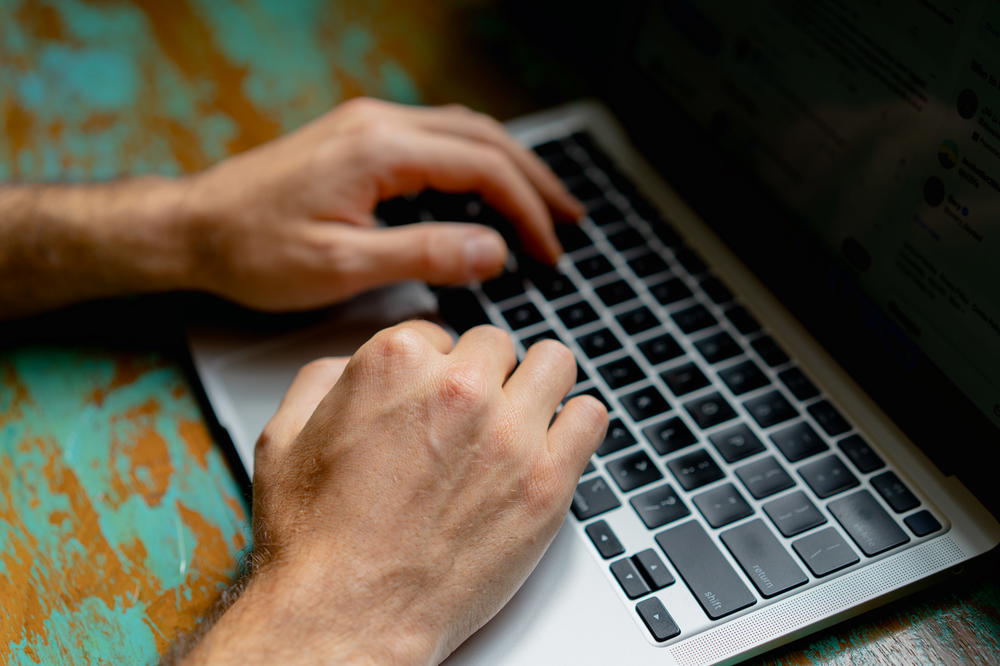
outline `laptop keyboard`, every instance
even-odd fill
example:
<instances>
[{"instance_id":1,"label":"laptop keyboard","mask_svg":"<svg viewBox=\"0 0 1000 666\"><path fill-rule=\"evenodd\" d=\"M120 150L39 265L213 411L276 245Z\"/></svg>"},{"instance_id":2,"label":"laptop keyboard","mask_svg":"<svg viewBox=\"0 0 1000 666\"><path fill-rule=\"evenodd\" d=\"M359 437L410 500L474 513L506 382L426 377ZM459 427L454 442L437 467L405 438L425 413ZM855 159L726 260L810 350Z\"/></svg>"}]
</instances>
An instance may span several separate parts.
<instances>
[{"instance_id":1,"label":"laptop keyboard","mask_svg":"<svg viewBox=\"0 0 1000 666\"><path fill-rule=\"evenodd\" d=\"M391 224L430 219L478 221L496 227L510 244L517 259L503 275L476 288L438 289L441 314L458 332L486 323L505 327L519 342L521 355L537 340L554 337L571 347L578 360L578 383L570 395L592 394L608 406L611 426L576 489L571 510L622 593L656 642L665 642L751 607L845 571L943 529L935 517L758 321L585 132L580 132L536 146L535 151L589 209L583 224L556 226L566 254L555 269L518 255L519 242L512 226L475 196L430 192L380 205L379 217ZM699 626L672 615L668 594L680 580L705 613ZM630 552L612 526L630 524L623 512L632 512L647 536L624 541L642 546Z\"/></svg>"}]
</instances>

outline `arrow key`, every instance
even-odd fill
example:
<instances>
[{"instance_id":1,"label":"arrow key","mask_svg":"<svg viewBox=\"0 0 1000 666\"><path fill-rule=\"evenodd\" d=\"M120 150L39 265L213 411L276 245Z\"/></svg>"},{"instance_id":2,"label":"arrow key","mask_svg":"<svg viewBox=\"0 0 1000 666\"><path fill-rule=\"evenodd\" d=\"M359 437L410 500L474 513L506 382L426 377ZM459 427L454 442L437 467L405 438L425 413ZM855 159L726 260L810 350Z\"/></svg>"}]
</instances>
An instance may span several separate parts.
<instances>
[{"instance_id":1,"label":"arrow key","mask_svg":"<svg viewBox=\"0 0 1000 666\"><path fill-rule=\"evenodd\" d=\"M624 548L608 524L603 520L599 520L587 526L585 531L603 558L608 559L624 552Z\"/></svg>"},{"instance_id":2,"label":"arrow key","mask_svg":"<svg viewBox=\"0 0 1000 666\"><path fill-rule=\"evenodd\" d=\"M636 610L656 641L663 642L680 634L680 630L664 607L661 601L654 596L636 604Z\"/></svg>"},{"instance_id":3,"label":"arrow key","mask_svg":"<svg viewBox=\"0 0 1000 666\"><path fill-rule=\"evenodd\" d=\"M634 599L649 593L650 589L646 582L630 558L624 558L613 563L610 568L616 579L629 599Z\"/></svg>"},{"instance_id":4,"label":"arrow key","mask_svg":"<svg viewBox=\"0 0 1000 666\"><path fill-rule=\"evenodd\" d=\"M674 583L675 579L654 550L650 548L635 554L632 559L650 587L654 590L658 590Z\"/></svg>"}]
</instances>

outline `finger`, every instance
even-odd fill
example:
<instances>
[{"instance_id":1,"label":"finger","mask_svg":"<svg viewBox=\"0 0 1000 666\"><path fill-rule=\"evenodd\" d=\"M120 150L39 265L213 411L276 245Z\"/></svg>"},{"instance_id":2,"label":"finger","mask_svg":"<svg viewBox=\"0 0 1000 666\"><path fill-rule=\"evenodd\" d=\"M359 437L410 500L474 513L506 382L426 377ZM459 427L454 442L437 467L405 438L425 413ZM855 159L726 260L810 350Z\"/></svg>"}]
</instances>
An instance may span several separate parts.
<instances>
[{"instance_id":1,"label":"finger","mask_svg":"<svg viewBox=\"0 0 1000 666\"><path fill-rule=\"evenodd\" d=\"M557 407L573 386L576 380L576 364L572 354L566 346L554 340L546 339L531 346L522 362L508 380L504 388L510 398L518 403L530 418L543 421L548 424Z\"/></svg>"},{"instance_id":2,"label":"finger","mask_svg":"<svg viewBox=\"0 0 1000 666\"><path fill-rule=\"evenodd\" d=\"M604 439L608 425L608 411L600 400L588 395L580 395L568 401L556 418L549 430L548 440L550 451L557 461L582 473L587 461Z\"/></svg>"},{"instance_id":3,"label":"finger","mask_svg":"<svg viewBox=\"0 0 1000 666\"><path fill-rule=\"evenodd\" d=\"M429 321L415 319L402 322L393 327L397 329L406 329L415 331L425 339L438 351L443 354L447 354L451 352L455 346L455 342L451 335L442 327Z\"/></svg>"},{"instance_id":4,"label":"finger","mask_svg":"<svg viewBox=\"0 0 1000 666\"><path fill-rule=\"evenodd\" d=\"M492 326L477 326L468 331L460 337L451 355L456 358L464 358L486 367L490 377L495 379L500 386L504 383L513 370L516 364L516 353L512 338L507 332Z\"/></svg>"},{"instance_id":5,"label":"finger","mask_svg":"<svg viewBox=\"0 0 1000 666\"><path fill-rule=\"evenodd\" d=\"M307 364L300 369L271 419L265 427L258 443L258 448L284 449L295 439L322 400L340 378L349 360L346 356L317 359Z\"/></svg>"}]
</instances>

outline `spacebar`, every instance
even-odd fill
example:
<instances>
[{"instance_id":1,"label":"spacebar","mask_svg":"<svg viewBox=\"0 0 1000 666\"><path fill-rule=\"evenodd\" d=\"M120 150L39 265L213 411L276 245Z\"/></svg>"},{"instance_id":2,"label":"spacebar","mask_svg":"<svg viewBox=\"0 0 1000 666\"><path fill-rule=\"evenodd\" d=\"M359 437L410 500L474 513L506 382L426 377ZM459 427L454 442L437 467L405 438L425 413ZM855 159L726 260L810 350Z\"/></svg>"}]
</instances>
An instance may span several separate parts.
<instances>
[{"instance_id":1,"label":"spacebar","mask_svg":"<svg viewBox=\"0 0 1000 666\"><path fill-rule=\"evenodd\" d=\"M718 619L756 603L755 597L724 558L717 546L712 542L702 527L696 521L689 521L658 534L656 540L707 614L712 619Z\"/></svg>"}]
</instances>

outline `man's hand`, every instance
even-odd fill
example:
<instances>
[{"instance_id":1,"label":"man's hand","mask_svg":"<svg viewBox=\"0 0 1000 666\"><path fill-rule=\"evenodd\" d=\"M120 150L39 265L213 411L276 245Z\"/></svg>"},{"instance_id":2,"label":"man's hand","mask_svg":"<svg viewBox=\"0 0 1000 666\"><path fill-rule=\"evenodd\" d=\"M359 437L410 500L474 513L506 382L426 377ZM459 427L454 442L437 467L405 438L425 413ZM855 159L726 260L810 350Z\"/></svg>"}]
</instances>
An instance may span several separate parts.
<instances>
[{"instance_id":1,"label":"man's hand","mask_svg":"<svg viewBox=\"0 0 1000 666\"><path fill-rule=\"evenodd\" d=\"M258 443L255 464L253 522L256 571L244 592L190 656L192 662L227 661L274 663L308 662L437 663L496 613L530 573L562 522L580 473L607 429L607 414L600 402L587 395L571 399L553 421L554 412L575 381L575 363L569 350L554 340L533 345L517 369L513 344L507 333L491 327L474 328L454 343L445 331L427 322L408 322L377 334L348 362L327 360L310 363L300 373Z\"/></svg>"}]
</instances>

